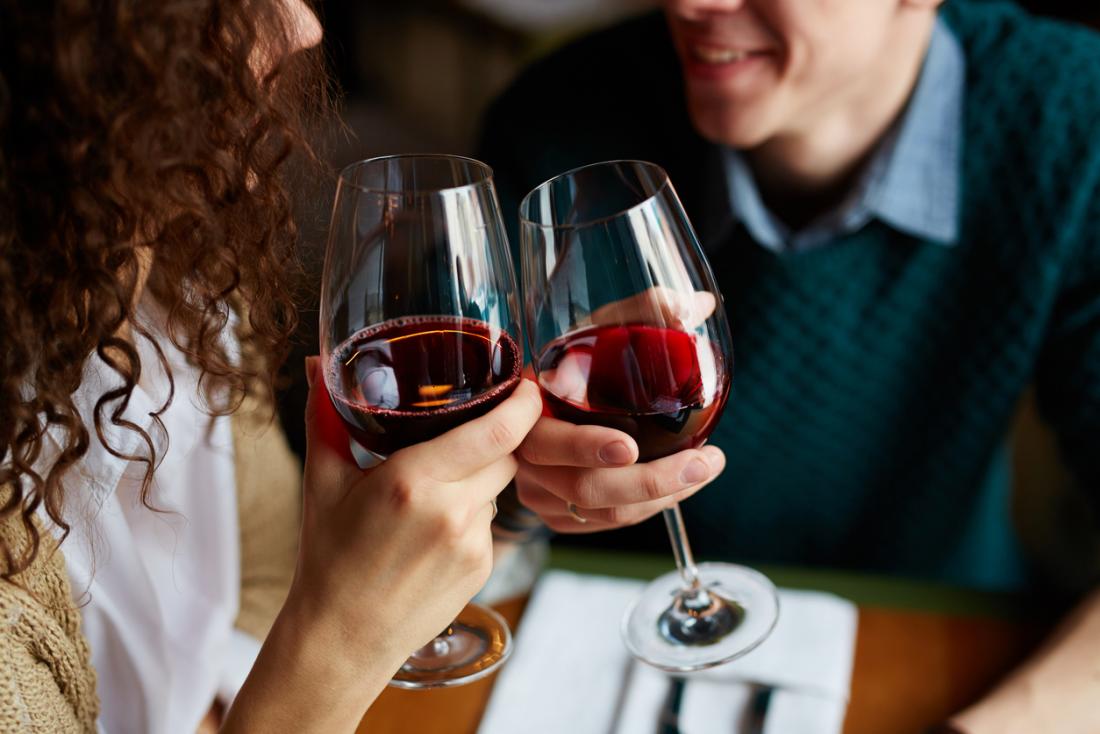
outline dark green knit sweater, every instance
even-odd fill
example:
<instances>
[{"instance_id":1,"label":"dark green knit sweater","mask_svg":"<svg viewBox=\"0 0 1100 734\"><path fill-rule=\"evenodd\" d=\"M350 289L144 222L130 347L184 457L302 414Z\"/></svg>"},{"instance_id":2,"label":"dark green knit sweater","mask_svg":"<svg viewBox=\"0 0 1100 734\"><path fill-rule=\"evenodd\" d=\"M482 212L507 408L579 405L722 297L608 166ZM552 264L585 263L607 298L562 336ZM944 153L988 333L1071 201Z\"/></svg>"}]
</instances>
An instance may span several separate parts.
<instances>
[{"instance_id":1,"label":"dark green knit sweater","mask_svg":"<svg viewBox=\"0 0 1100 734\"><path fill-rule=\"evenodd\" d=\"M952 0L943 11L967 56L960 242L950 249L915 240L876 222L824 248L781 256L755 245L740 226L722 226L729 214L714 148L697 137L686 116L677 65L661 18L652 15L582 41L531 68L490 111L481 153L496 170L506 213L528 189L551 175L583 163L622 157L650 159L667 167L701 235L726 298L735 344L734 393L712 441L725 450L729 461L723 477L683 506L696 554L758 562L828 565L902 574L988 588L1022 588L1038 582L1016 540L1010 518L1006 433L1024 389L1034 384L1043 416L1057 432L1065 460L1083 487L1100 496L1100 36L1064 25L1036 20L1010 5ZM662 527L653 524L605 535L599 542L664 550Z\"/></svg>"}]
</instances>

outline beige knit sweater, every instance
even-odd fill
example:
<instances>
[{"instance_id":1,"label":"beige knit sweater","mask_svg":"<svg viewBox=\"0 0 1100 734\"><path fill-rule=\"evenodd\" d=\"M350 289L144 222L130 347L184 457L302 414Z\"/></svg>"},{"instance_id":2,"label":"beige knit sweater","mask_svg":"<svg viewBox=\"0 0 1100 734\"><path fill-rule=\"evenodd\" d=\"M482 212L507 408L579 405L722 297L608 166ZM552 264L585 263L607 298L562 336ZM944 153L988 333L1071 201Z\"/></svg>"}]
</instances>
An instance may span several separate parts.
<instances>
[{"instance_id":1,"label":"beige knit sweater","mask_svg":"<svg viewBox=\"0 0 1100 734\"><path fill-rule=\"evenodd\" d=\"M43 532L41 549L32 566L19 577L20 586L0 580L0 731L41 733L94 732L99 706L88 644L81 632L79 611L74 604L62 554L49 532ZM285 598L294 569L300 514L300 468L267 407L251 399L232 417L236 465L241 541L241 597L237 627L262 640ZM15 516L0 524L0 535L15 548L27 541L20 520ZM7 488L0 488L0 501L7 492Z\"/></svg>"}]
</instances>

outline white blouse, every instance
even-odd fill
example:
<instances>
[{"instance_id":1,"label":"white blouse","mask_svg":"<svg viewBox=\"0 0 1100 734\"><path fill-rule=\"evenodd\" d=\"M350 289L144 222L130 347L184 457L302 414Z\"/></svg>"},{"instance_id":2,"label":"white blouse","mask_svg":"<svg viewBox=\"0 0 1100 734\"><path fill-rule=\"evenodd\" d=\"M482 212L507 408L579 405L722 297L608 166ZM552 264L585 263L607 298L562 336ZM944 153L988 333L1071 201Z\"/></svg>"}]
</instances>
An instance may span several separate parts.
<instances>
[{"instance_id":1,"label":"white blouse","mask_svg":"<svg viewBox=\"0 0 1100 734\"><path fill-rule=\"evenodd\" d=\"M89 641L101 707L98 728L104 733L193 734L216 697L228 703L242 684L259 650L260 642L233 627L239 606L240 556L231 420L224 416L211 421L198 390L198 373L163 334L164 313L155 307L143 306L139 317L161 345L174 377L175 393L171 406L161 416L163 431L150 416L163 405L170 385L150 341L135 335L143 373L123 416L147 431L154 441L158 463L148 497L154 511L143 505L139 496L146 464L113 456L94 435L93 405L107 386L122 384L118 375L95 355L89 361L82 386L74 398L92 435L89 449L78 469L67 476L64 515L73 526L62 546L74 598L82 613L83 631ZM136 432L105 424L108 443L126 456L146 456L147 449Z\"/></svg>"}]
</instances>

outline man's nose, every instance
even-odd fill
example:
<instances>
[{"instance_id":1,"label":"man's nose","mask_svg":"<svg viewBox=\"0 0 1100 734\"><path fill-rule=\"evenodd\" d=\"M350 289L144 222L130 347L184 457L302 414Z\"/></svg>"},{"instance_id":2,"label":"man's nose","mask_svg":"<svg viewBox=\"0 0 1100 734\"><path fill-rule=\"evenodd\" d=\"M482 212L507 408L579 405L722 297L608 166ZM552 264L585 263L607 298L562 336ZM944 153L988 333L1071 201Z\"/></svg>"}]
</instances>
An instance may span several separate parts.
<instances>
[{"instance_id":1,"label":"man's nose","mask_svg":"<svg viewBox=\"0 0 1100 734\"><path fill-rule=\"evenodd\" d=\"M662 4L666 10L675 15L689 21L703 21L715 16L725 15L736 12L746 5L747 0L663 0Z\"/></svg>"}]
</instances>

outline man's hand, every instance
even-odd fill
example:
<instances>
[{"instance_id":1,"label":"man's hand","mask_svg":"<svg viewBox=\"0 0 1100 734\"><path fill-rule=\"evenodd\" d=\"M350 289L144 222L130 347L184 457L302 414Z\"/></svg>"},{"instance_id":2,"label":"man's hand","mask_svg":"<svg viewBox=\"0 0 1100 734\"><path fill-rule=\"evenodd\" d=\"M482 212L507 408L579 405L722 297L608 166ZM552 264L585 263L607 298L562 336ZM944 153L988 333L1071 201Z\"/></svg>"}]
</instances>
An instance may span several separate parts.
<instances>
[{"instance_id":1,"label":"man's hand","mask_svg":"<svg viewBox=\"0 0 1100 734\"><path fill-rule=\"evenodd\" d=\"M546 525L560 533L588 533L636 524L692 495L719 475L725 466L725 455L716 447L688 450L638 465L638 446L631 436L615 429L592 425L580 426L543 415L518 450L519 468L515 479L520 501L539 516ZM708 320L719 304L710 292L685 293L657 286L627 299L606 304L591 313L592 324L648 323L688 332ZM561 398L583 403L588 384L588 363L563 361L552 373L544 371L538 379Z\"/></svg>"},{"instance_id":2,"label":"man's hand","mask_svg":"<svg viewBox=\"0 0 1100 734\"><path fill-rule=\"evenodd\" d=\"M689 497L719 475L725 466L725 455L714 446L684 451L652 462L637 464L638 448L631 436L616 430L597 426L578 426L543 415L518 450L519 466L516 483L521 502L539 515L547 526L560 533L588 533L636 524ZM580 521L569 510L569 503L575 505Z\"/></svg>"}]
</instances>

